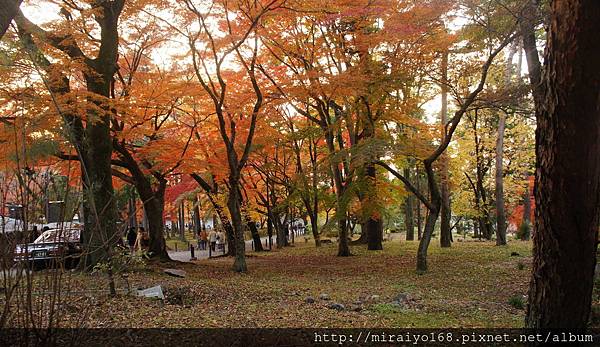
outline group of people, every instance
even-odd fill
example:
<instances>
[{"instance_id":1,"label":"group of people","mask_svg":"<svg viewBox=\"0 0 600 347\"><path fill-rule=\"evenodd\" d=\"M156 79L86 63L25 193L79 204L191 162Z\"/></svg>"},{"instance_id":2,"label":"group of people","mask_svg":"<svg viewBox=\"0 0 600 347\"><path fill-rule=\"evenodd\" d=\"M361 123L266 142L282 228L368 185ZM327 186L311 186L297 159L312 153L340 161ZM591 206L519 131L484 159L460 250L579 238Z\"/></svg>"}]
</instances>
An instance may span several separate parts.
<instances>
[{"instance_id":1,"label":"group of people","mask_svg":"<svg viewBox=\"0 0 600 347\"><path fill-rule=\"evenodd\" d=\"M225 246L226 240L225 234L222 230L218 230L210 229L207 233L206 228L203 227L198 234L198 246L200 250L207 250L209 246L212 252Z\"/></svg>"},{"instance_id":2,"label":"group of people","mask_svg":"<svg viewBox=\"0 0 600 347\"><path fill-rule=\"evenodd\" d=\"M145 229L143 226L139 226L136 233L136 228L132 227L129 230L126 236L128 245L131 252L140 251L146 251L149 249L150 243L149 233Z\"/></svg>"},{"instance_id":3,"label":"group of people","mask_svg":"<svg viewBox=\"0 0 600 347\"><path fill-rule=\"evenodd\" d=\"M224 248L226 243L226 237L224 232L220 229L211 229L208 231L204 227L197 233L198 241L198 246L199 250L207 250L210 246L211 251L215 252ZM150 244L149 234L142 225L136 228L134 227L130 227L126 235L127 245L131 252L144 251L148 251Z\"/></svg>"}]
</instances>

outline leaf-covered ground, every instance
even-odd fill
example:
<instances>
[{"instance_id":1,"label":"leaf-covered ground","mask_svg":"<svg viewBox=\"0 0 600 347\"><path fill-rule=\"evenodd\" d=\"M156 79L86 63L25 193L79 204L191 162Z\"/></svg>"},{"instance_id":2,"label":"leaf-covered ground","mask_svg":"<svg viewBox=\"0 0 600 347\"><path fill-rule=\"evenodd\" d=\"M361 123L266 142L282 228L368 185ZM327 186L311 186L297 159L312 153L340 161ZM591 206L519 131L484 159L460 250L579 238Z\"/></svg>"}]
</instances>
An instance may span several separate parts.
<instances>
[{"instance_id":1,"label":"leaf-covered ground","mask_svg":"<svg viewBox=\"0 0 600 347\"><path fill-rule=\"evenodd\" d=\"M414 271L417 242L392 241L384 244L385 251L368 251L363 247L352 247L353 256L345 258L336 257L336 245L326 245L317 250L312 243L296 243L295 247L252 255L247 258L249 271L246 275L231 272L232 259L226 258L204 260L193 263L153 264L145 271L135 273L128 276L132 287L162 286L167 296L165 301L122 295L112 298L102 293L70 298L65 308L73 325L86 311L85 326L102 327L519 327L523 325L524 310L517 307L524 302L531 268L531 242L511 241L507 247L497 247L491 242L455 242L450 249L442 249L433 241L429 254L430 272L420 275ZM73 275L71 286L83 290L105 287L106 280L101 276ZM184 278L170 277L161 271L166 267L184 269L188 275ZM333 303L343 304L345 308L342 312L328 307ZM331 300L320 300L320 294L328 294ZM305 302L309 296L315 299L314 303ZM400 305L393 302L400 296ZM520 256L510 256L514 251Z\"/></svg>"}]
</instances>

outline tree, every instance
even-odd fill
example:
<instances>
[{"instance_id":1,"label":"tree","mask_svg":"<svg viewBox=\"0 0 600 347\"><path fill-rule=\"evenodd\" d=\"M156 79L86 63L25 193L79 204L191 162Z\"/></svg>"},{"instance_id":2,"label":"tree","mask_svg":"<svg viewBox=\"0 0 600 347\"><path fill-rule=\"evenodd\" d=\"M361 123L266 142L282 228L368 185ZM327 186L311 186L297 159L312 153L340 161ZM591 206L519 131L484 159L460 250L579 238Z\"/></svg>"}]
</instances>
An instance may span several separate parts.
<instances>
[{"instance_id":1,"label":"tree","mask_svg":"<svg viewBox=\"0 0 600 347\"><path fill-rule=\"evenodd\" d=\"M254 3L218 1L213 1L207 13L203 13L194 1L188 0L184 2L188 13L192 15L199 28L196 32L187 34L179 31L188 38L194 71L200 84L213 103L214 112L217 116L219 133L226 148L228 173L228 193L227 205L233 227L236 247L233 269L238 272L246 272L244 229L241 210L242 197L240 187L241 173L248 160L254 136L256 124L264 102L263 90L257 72L257 62L259 46L256 31L263 17L281 5L281 1L273 0L266 3ZM231 55L235 55L236 61L244 74L227 72L223 64ZM231 87L237 82L241 82L236 86L237 92L245 92L253 98L253 102L237 104L241 99ZM225 29L228 37L219 37L212 25L209 21L218 21ZM245 140L240 149L236 140L243 123L245 127ZM209 61L214 72L208 68Z\"/></svg>"},{"instance_id":2,"label":"tree","mask_svg":"<svg viewBox=\"0 0 600 347\"><path fill-rule=\"evenodd\" d=\"M0 38L2 38L8 29L10 24L14 18L17 13L22 0L5 0L3 6L0 7Z\"/></svg>"},{"instance_id":3,"label":"tree","mask_svg":"<svg viewBox=\"0 0 600 347\"><path fill-rule=\"evenodd\" d=\"M71 14L66 10L62 30L47 31L30 21L19 11L15 17L21 41L35 63L46 72L47 86L55 100L65 100L73 96L67 71L62 71L59 63L51 63L38 47L36 40L57 50L72 64L76 66L82 76L87 94L82 98L85 102L85 117L80 117L72 99L65 104L55 103L69 132L68 138L76 149L82 170L82 180L85 194L84 205L85 230L82 235L82 242L87 250L84 264L91 266L106 258L111 245L116 242L116 213L113 193L111 160L112 152L112 140L110 132L112 112L109 101L113 79L117 66L119 32L118 34L118 22L125 3L124 0L114 1L92 1L87 8L72 3L69 9L79 11L81 16L89 15L89 11L95 11L94 19L99 30L100 37L91 39L94 43L96 56L91 58L82 47L74 35L76 24Z\"/></svg>"},{"instance_id":4,"label":"tree","mask_svg":"<svg viewBox=\"0 0 600 347\"><path fill-rule=\"evenodd\" d=\"M412 110L417 103L410 92L415 88L417 76L430 64L440 38L441 28L440 17L449 9L446 2L415 4L398 1L361 1L357 2L333 1L325 9L320 2L306 2L296 11L304 14L284 21L263 39L276 62L284 66L294 78L292 82L277 80L281 92L296 111L321 128L329 157L330 170L336 198L336 219L339 238L338 255L345 256L350 254L347 242L350 206L357 199L359 203L358 213L362 231L360 240L367 244L369 250L382 249L384 207L377 190L382 181L375 164L381 156L385 145L381 139L389 136L385 126L393 123Z\"/></svg>"},{"instance_id":5,"label":"tree","mask_svg":"<svg viewBox=\"0 0 600 347\"><path fill-rule=\"evenodd\" d=\"M507 229L506 220L504 190L504 172L503 168L504 148L504 140L506 124L506 116L505 112L500 112L498 123L498 130L495 153L496 157L495 166L495 187L496 209L496 245L506 245L506 227ZM507 57L504 82L506 88L511 84L512 72L512 62L517 46L517 42L516 41L512 44Z\"/></svg>"},{"instance_id":6,"label":"tree","mask_svg":"<svg viewBox=\"0 0 600 347\"><path fill-rule=\"evenodd\" d=\"M458 125L463 116L484 88L488 73L494 59L512 40L514 36L510 35L501 40L499 45L492 49L481 69L481 74L476 88L470 92L448 123L444 128L444 136L441 142L432 153L422 160L425 170L430 197L426 197L409 181L397 171L384 162L378 162L378 164L385 168L404 183L409 191L413 193L427 208L429 213L426 220L422 238L419 244L417 256L417 271L423 272L427 270L427 252L435 226L437 220L441 209L442 200L433 165L436 160L442 155L447 148Z\"/></svg>"},{"instance_id":7,"label":"tree","mask_svg":"<svg viewBox=\"0 0 600 347\"><path fill-rule=\"evenodd\" d=\"M449 157L445 152L440 158L440 181L441 203L440 240L441 247L450 247L452 240L452 232L450 226L451 212L450 199L449 182L448 165ZM447 50L442 53L441 64L441 102L442 104L440 113L441 129L441 140L443 141L445 135L445 128L447 124L448 110L448 57L449 53Z\"/></svg>"},{"instance_id":8,"label":"tree","mask_svg":"<svg viewBox=\"0 0 600 347\"><path fill-rule=\"evenodd\" d=\"M533 328L586 328L589 318L598 239L598 228L600 212L600 158L597 154L600 150L600 99L597 94L600 83L600 72L597 68L597 63L600 59L600 48L593 39L600 30L600 2L592 0L556 0L551 3L550 22L543 76L539 87L543 89L542 97L536 105L536 169L535 194L536 198L533 271L530 286L526 325Z\"/></svg>"}]
</instances>

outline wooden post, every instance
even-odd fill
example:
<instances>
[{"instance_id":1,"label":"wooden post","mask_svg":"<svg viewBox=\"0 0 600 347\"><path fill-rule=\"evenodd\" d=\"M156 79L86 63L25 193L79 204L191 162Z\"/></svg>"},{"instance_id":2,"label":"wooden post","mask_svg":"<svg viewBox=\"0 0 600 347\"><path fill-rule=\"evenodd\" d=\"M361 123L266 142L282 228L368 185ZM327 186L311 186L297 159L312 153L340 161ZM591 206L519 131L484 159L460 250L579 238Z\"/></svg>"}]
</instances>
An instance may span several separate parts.
<instances>
[{"instance_id":1,"label":"wooden post","mask_svg":"<svg viewBox=\"0 0 600 347\"><path fill-rule=\"evenodd\" d=\"M193 245L190 245L190 250L191 256L190 260L196 260L197 258L195 256L195 250Z\"/></svg>"}]
</instances>

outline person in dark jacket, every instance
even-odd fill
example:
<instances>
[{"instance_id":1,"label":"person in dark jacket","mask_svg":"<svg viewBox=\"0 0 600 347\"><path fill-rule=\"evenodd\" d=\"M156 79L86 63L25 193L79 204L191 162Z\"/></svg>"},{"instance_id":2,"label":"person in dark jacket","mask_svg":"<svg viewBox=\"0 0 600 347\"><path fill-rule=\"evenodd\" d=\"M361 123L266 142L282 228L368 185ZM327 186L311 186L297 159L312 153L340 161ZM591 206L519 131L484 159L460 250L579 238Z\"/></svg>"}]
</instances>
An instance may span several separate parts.
<instances>
[{"instance_id":1,"label":"person in dark jacket","mask_svg":"<svg viewBox=\"0 0 600 347\"><path fill-rule=\"evenodd\" d=\"M130 249L131 252L135 251L134 250L135 245L137 236L135 229L136 228L131 227L128 232L126 236L128 245Z\"/></svg>"},{"instance_id":2,"label":"person in dark jacket","mask_svg":"<svg viewBox=\"0 0 600 347\"><path fill-rule=\"evenodd\" d=\"M37 226L35 224L32 228L30 235L30 239L29 242L32 243L39 237L41 233L38 230Z\"/></svg>"}]
</instances>

